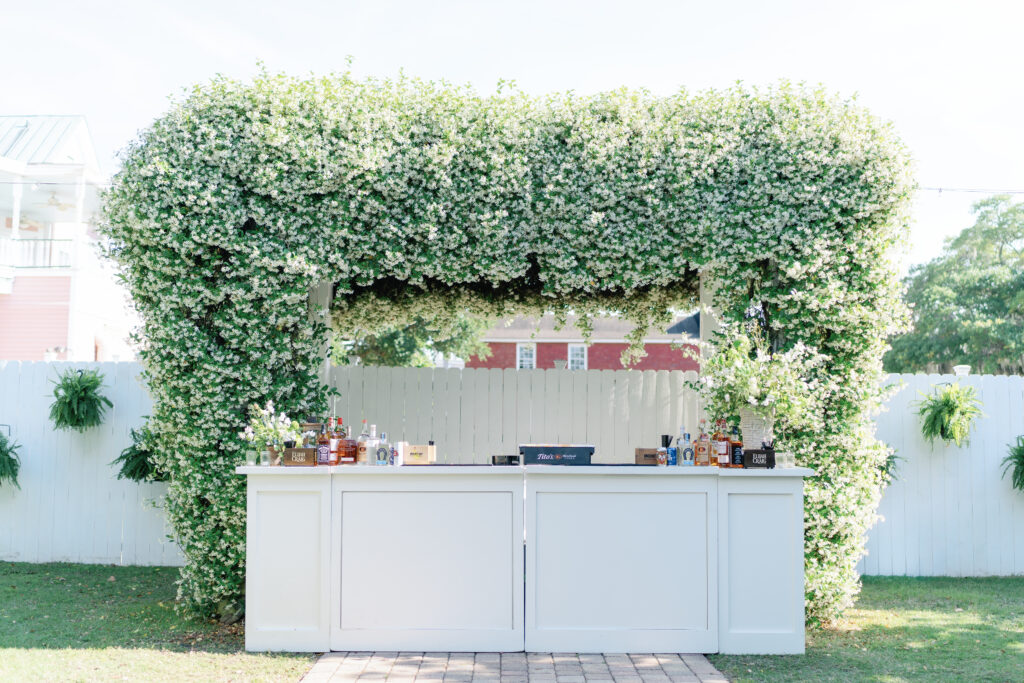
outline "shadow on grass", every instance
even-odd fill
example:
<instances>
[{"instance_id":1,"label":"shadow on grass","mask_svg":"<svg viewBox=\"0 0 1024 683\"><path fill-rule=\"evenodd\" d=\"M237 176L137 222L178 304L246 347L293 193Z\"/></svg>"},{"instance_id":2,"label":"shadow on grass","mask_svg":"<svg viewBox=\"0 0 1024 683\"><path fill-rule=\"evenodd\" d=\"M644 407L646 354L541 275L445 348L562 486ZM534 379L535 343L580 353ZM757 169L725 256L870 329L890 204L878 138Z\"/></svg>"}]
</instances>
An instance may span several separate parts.
<instances>
[{"instance_id":1,"label":"shadow on grass","mask_svg":"<svg viewBox=\"0 0 1024 683\"><path fill-rule=\"evenodd\" d=\"M807 655L799 656L756 657L752 656L712 656L712 661L733 680L782 681L898 681L925 680L1020 681L1024 670L1024 577L970 579L867 577L859 603L836 628L809 631Z\"/></svg>"},{"instance_id":2,"label":"shadow on grass","mask_svg":"<svg viewBox=\"0 0 1024 683\"><path fill-rule=\"evenodd\" d=\"M0 563L0 648L90 649L111 647L153 649L186 652L237 653L244 650L244 632L241 623L227 626L212 621L192 620L179 616L174 609L178 569L173 567L124 567L103 565Z\"/></svg>"}]
</instances>

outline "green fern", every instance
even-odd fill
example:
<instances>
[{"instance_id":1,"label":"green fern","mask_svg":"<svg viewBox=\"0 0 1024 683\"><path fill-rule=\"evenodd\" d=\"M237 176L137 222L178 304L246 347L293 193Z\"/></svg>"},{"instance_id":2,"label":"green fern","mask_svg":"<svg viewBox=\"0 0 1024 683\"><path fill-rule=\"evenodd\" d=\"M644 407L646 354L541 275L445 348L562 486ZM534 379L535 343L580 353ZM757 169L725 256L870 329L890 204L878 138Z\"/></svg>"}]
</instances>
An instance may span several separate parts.
<instances>
[{"instance_id":1,"label":"green fern","mask_svg":"<svg viewBox=\"0 0 1024 683\"><path fill-rule=\"evenodd\" d=\"M21 445L6 436L0 433L0 486L6 481L20 489L17 479L20 466L20 459L17 453Z\"/></svg>"},{"instance_id":2,"label":"green fern","mask_svg":"<svg viewBox=\"0 0 1024 683\"><path fill-rule=\"evenodd\" d=\"M117 479L127 479L138 482L151 481L167 481L166 474L157 469L153 463L152 434L147 426L143 426L139 430L131 429L132 442L111 464L120 466Z\"/></svg>"},{"instance_id":3,"label":"green fern","mask_svg":"<svg viewBox=\"0 0 1024 683\"><path fill-rule=\"evenodd\" d=\"M981 405L974 387L953 384L936 387L933 395L926 395L918 404L918 414L922 419L921 433L932 445L936 439L940 439L946 444L955 443L958 448L966 442L975 420L981 415Z\"/></svg>"},{"instance_id":4,"label":"green fern","mask_svg":"<svg viewBox=\"0 0 1024 683\"><path fill-rule=\"evenodd\" d=\"M106 409L112 406L112 402L100 393L104 376L96 370L81 370L67 369L55 384L54 395L55 399L50 410L50 418L57 429L74 429L80 432L101 425Z\"/></svg>"},{"instance_id":5,"label":"green fern","mask_svg":"<svg viewBox=\"0 0 1024 683\"><path fill-rule=\"evenodd\" d=\"M1002 462L1003 468L1003 473L1002 477L1005 478L1007 473L1011 473L1011 484L1013 488L1024 491L1024 436L1017 436L1016 445L1011 445L1007 456Z\"/></svg>"}]
</instances>

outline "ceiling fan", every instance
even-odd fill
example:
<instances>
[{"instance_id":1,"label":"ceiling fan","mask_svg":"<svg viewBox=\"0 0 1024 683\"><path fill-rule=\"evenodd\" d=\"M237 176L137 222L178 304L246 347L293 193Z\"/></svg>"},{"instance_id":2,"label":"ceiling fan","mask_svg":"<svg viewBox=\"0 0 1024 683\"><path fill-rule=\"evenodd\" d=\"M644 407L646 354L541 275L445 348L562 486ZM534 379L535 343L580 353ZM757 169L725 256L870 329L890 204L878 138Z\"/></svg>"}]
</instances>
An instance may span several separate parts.
<instances>
[{"instance_id":1,"label":"ceiling fan","mask_svg":"<svg viewBox=\"0 0 1024 683\"><path fill-rule=\"evenodd\" d=\"M36 202L35 205L42 207L53 207L60 211L67 211L73 209L76 204L68 202L63 202L57 197L56 192L51 192L50 197L44 202Z\"/></svg>"}]
</instances>

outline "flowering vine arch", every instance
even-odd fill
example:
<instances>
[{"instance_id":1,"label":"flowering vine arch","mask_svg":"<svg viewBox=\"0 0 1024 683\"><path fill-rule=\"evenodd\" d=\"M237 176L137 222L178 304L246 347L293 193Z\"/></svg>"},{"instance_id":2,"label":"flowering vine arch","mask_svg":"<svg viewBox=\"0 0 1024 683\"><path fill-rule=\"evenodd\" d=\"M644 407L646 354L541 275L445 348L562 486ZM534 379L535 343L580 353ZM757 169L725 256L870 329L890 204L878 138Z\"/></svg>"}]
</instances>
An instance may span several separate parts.
<instances>
[{"instance_id":1,"label":"flowering vine arch","mask_svg":"<svg viewBox=\"0 0 1024 683\"><path fill-rule=\"evenodd\" d=\"M356 80L347 74L304 80L264 74L248 84L222 78L194 88L129 146L106 200L108 251L119 263L142 319L140 354L154 403L152 425L171 482L166 505L185 559L179 594L187 608L208 614L228 611L244 590L244 482L231 473L243 456L236 434L248 404L272 399L291 414L320 413L327 399L318 372L329 325L344 334L364 334L401 318L420 314L444 320L462 311L496 314L575 311L584 319L600 311L617 311L637 323L631 340L638 345L648 328L695 301L700 271L715 273L714 305L726 320L740 320L753 304L764 313L772 340L780 349L801 341L827 355L830 379L817 425L792 443L799 460L820 472L806 487L808 612L812 619L830 619L851 601L858 585L854 569L879 497L887 450L873 439L867 413L876 403L885 339L904 322L890 249L901 236L912 185L907 154L890 129L859 106L819 90L783 85L764 93L741 88L661 97L626 89L587 97L561 93L537 98L516 92L481 97L468 89L411 80ZM309 300L316 291L333 293L330 319Z\"/></svg>"}]
</instances>

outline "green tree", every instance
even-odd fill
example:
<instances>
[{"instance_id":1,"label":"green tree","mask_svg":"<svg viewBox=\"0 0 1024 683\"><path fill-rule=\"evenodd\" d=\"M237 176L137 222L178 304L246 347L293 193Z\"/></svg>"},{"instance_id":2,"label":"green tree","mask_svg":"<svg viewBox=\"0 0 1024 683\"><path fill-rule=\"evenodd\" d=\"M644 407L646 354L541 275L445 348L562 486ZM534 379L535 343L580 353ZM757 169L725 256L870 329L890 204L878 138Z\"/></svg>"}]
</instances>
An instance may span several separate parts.
<instances>
[{"instance_id":1,"label":"green tree","mask_svg":"<svg viewBox=\"0 0 1024 683\"><path fill-rule=\"evenodd\" d=\"M490 354L490 346L481 340L491 325L490 320L460 315L443 325L438 321L419 316L406 324L400 324L373 335L354 340L339 340L334 344L333 357L335 364L345 364L349 356L357 356L363 365L419 367L428 367L432 365L431 354L452 355L466 359L473 355L485 360Z\"/></svg>"},{"instance_id":2,"label":"green tree","mask_svg":"<svg viewBox=\"0 0 1024 683\"><path fill-rule=\"evenodd\" d=\"M1024 203L1013 203L1007 195L996 195L974 204L975 224L947 241L943 254L927 263L914 267L906 280L906 299L913 307L913 330L894 340L885 367L892 372L921 372L933 364L948 371L953 364L970 364L974 371L988 373L1019 373L1024 371Z\"/></svg>"}]
</instances>

